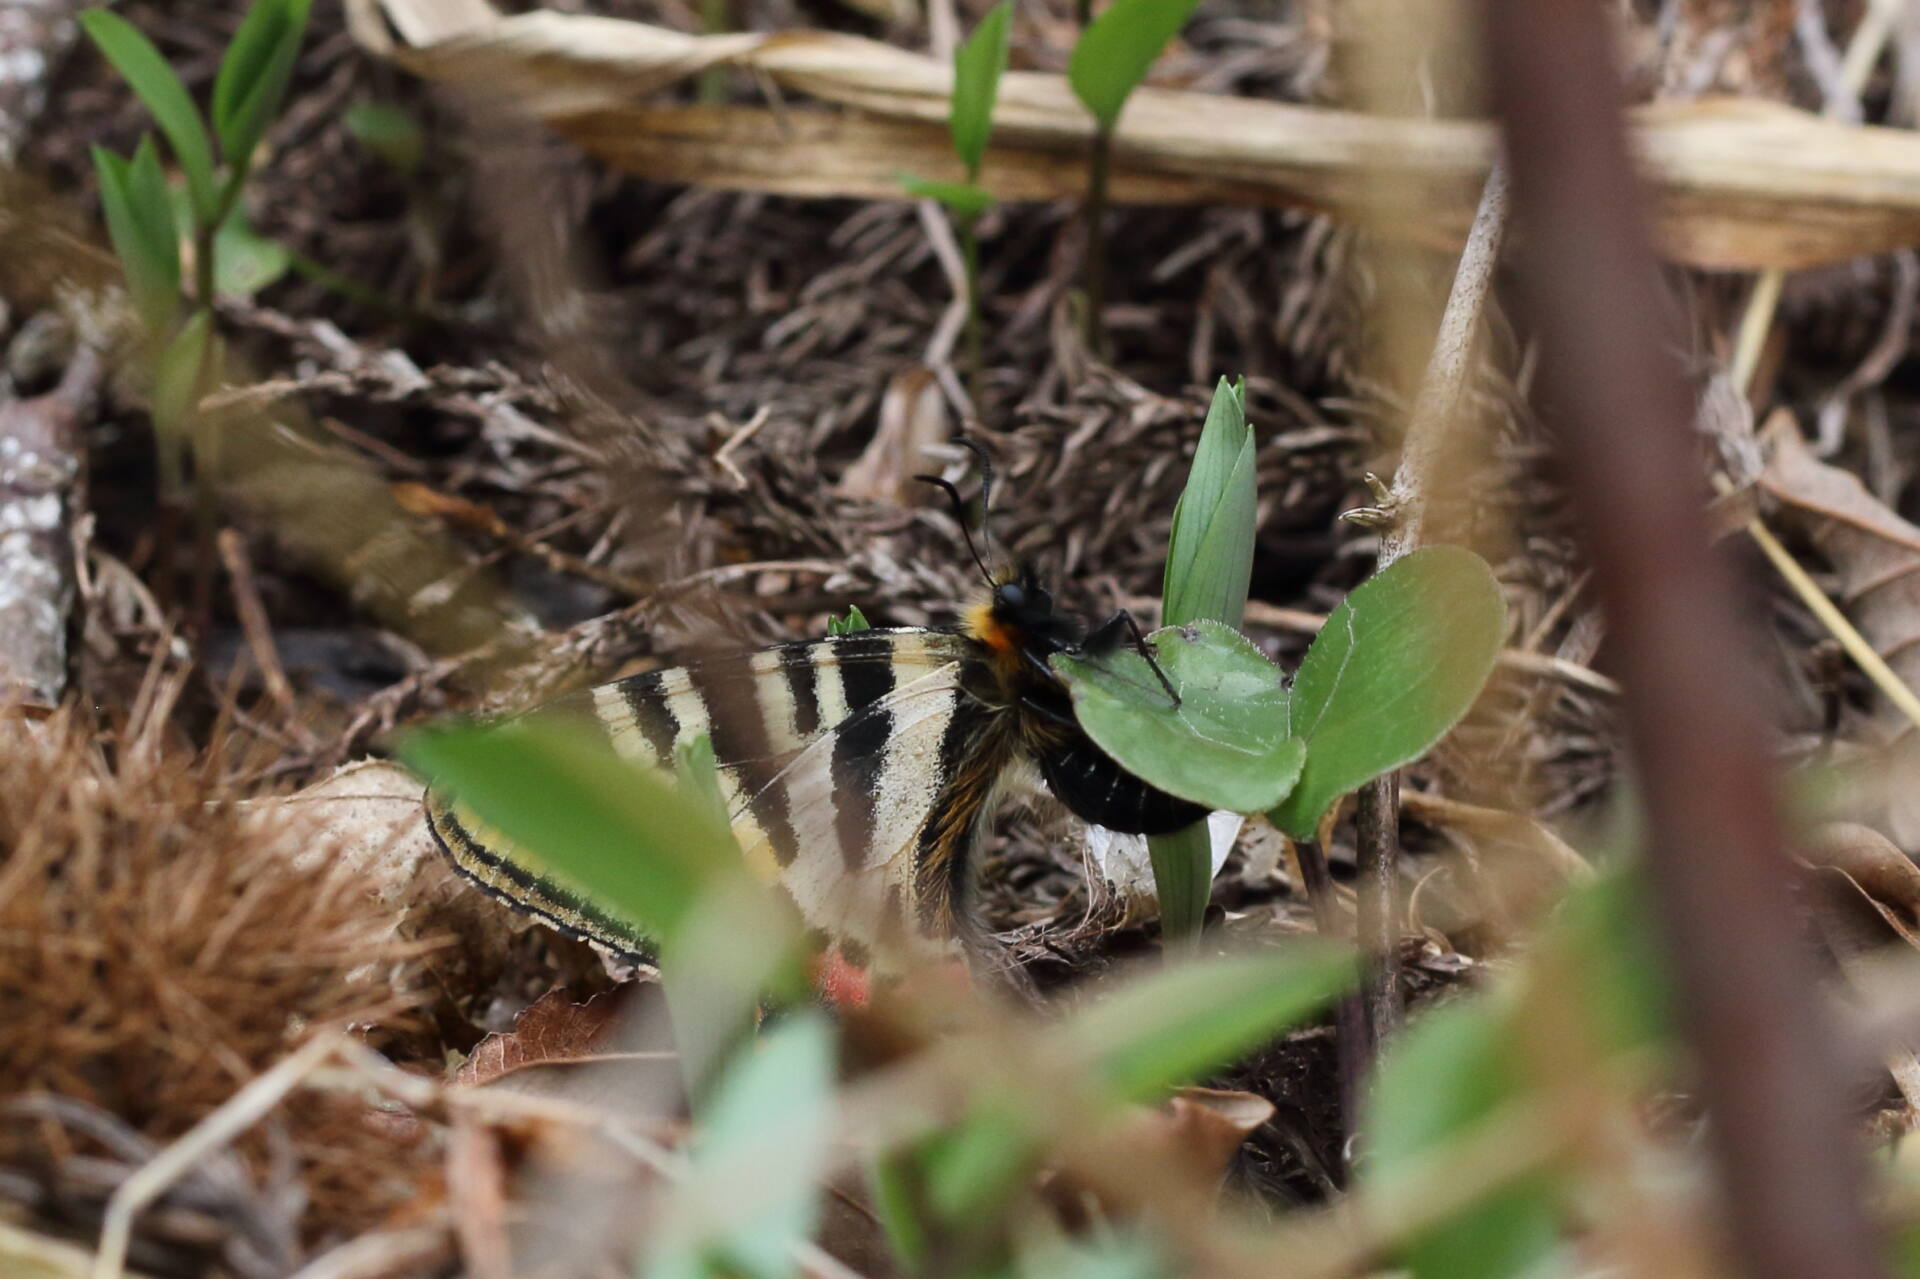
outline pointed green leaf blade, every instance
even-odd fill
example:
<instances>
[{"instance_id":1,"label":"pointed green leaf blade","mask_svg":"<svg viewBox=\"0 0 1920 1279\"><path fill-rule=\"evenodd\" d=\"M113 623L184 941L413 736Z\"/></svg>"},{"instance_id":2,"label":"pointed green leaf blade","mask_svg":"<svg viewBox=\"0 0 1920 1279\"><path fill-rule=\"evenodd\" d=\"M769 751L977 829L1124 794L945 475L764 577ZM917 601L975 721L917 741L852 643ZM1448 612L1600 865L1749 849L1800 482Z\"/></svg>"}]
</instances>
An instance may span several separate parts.
<instances>
[{"instance_id":1,"label":"pointed green leaf blade","mask_svg":"<svg viewBox=\"0 0 1920 1279\"><path fill-rule=\"evenodd\" d=\"M703 1273L735 1273L758 1279L778 1279L795 1273L794 1250L811 1238L816 1227L833 1132L834 1033L824 1014L799 1012L735 1060L703 1108L689 1175L674 1188L646 1274L655 1277ZM700 1265L704 1258L720 1263L711 1267Z\"/></svg>"},{"instance_id":2,"label":"pointed green leaf blade","mask_svg":"<svg viewBox=\"0 0 1920 1279\"><path fill-rule=\"evenodd\" d=\"M1155 59L1186 22L1198 0L1116 0L1084 30L1069 58L1068 77L1071 89L1104 130L1112 130L1130 94L1145 77Z\"/></svg>"},{"instance_id":3,"label":"pointed green leaf blade","mask_svg":"<svg viewBox=\"0 0 1920 1279\"><path fill-rule=\"evenodd\" d=\"M1357 976L1357 961L1344 945L1304 938L1280 951L1176 964L1135 981L1112 996L1075 1015L1060 1031L1071 1051L1094 1062L1098 1072L1123 1100L1146 1100L1168 1087L1190 1082L1307 1019L1352 986Z\"/></svg>"},{"instance_id":4,"label":"pointed green leaf blade","mask_svg":"<svg viewBox=\"0 0 1920 1279\"><path fill-rule=\"evenodd\" d=\"M92 153L101 188L102 205L111 241L125 275L130 299L150 332L163 333L170 324L179 302L180 272L178 235L156 149L150 137L143 140L131 163L103 148L95 147Z\"/></svg>"},{"instance_id":5,"label":"pointed green leaf blade","mask_svg":"<svg viewBox=\"0 0 1920 1279\"><path fill-rule=\"evenodd\" d=\"M1222 378L1217 385L1189 474L1174 514L1163 584L1163 623L1178 626L1205 616L1237 626L1243 612L1251 566L1255 528L1255 483L1251 433L1244 415L1244 387Z\"/></svg>"},{"instance_id":6,"label":"pointed green leaf blade","mask_svg":"<svg viewBox=\"0 0 1920 1279\"><path fill-rule=\"evenodd\" d=\"M292 74L308 18L310 0L255 0L223 57L216 79L212 101L212 117L224 159L233 171L231 181L237 183L249 167L254 150L279 108Z\"/></svg>"},{"instance_id":7,"label":"pointed green leaf blade","mask_svg":"<svg viewBox=\"0 0 1920 1279\"><path fill-rule=\"evenodd\" d=\"M110 11L96 8L83 12L78 18L85 32L148 108L170 145L188 184L196 216L210 223L215 209L214 163L210 144L200 115L176 74L149 40L126 21Z\"/></svg>"},{"instance_id":8,"label":"pointed green leaf blade","mask_svg":"<svg viewBox=\"0 0 1920 1279\"><path fill-rule=\"evenodd\" d=\"M742 864L730 833L699 797L681 793L661 773L627 763L585 730L539 716L526 716L491 727L461 726L421 730L402 740L402 759L452 794L514 844L517 869L562 883L575 895L639 935L669 946L701 896Z\"/></svg>"},{"instance_id":9,"label":"pointed green leaf blade","mask_svg":"<svg viewBox=\"0 0 1920 1279\"><path fill-rule=\"evenodd\" d=\"M995 203L995 197L983 188L970 183L957 183L920 178L909 174L902 174L897 178L903 189L912 197L936 200L952 211L955 216L963 220L977 218Z\"/></svg>"},{"instance_id":10,"label":"pointed green leaf blade","mask_svg":"<svg viewBox=\"0 0 1920 1279\"><path fill-rule=\"evenodd\" d=\"M992 129L992 117L1000 79L1007 65L1012 0L1003 0L980 21L973 34L955 51L953 92L950 106L949 125L953 148L965 167L971 183L978 176Z\"/></svg>"},{"instance_id":11,"label":"pointed green leaf blade","mask_svg":"<svg viewBox=\"0 0 1920 1279\"><path fill-rule=\"evenodd\" d=\"M1458 547L1442 546L1412 552L1355 589L1331 615L1302 662L1290 691L1291 732L1307 746L1306 764L1294 791L1270 814L1276 825L1296 838L1312 838L1321 815L1340 796L1391 769L1413 761L1430 749L1472 705L1492 668L1505 630L1506 606L1489 568L1477 555Z\"/></svg>"},{"instance_id":12,"label":"pointed green leaf blade","mask_svg":"<svg viewBox=\"0 0 1920 1279\"><path fill-rule=\"evenodd\" d=\"M1287 696L1278 671L1248 639L1219 622L1201 621L1188 628L1167 628L1147 638L1150 648L1182 701L1175 707L1144 657L1129 648L1096 657L1059 654L1050 663L1069 687L1077 720L1100 748L1137 776L1174 795L1208 807L1241 812L1264 811L1288 793L1300 774L1307 747L1288 736Z\"/></svg>"}]
</instances>

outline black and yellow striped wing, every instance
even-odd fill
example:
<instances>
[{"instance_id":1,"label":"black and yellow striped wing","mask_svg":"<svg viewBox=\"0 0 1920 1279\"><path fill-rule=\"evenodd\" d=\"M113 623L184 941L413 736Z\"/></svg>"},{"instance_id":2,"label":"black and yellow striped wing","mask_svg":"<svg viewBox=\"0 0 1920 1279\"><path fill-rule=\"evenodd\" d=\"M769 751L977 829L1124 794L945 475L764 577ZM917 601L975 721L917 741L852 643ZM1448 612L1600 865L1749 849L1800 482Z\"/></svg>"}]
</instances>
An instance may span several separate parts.
<instances>
[{"instance_id":1,"label":"black and yellow striped wing","mask_svg":"<svg viewBox=\"0 0 1920 1279\"><path fill-rule=\"evenodd\" d=\"M965 690L970 640L957 633L904 629L863 631L653 672L581 692L545 707L543 713L572 714L597 727L617 754L637 764L670 768L675 748L705 734L711 742L738 843L752 870L790 895L808 925L860 967L879 953L938 949L955 930L954 893L1010 749L997 717ZM430 791L427 810L435 835L459 871L484 889L566 932L630 957L647 954L647 940L539 870L541 864L448 797Z\"/></svg>"}]
</instances>

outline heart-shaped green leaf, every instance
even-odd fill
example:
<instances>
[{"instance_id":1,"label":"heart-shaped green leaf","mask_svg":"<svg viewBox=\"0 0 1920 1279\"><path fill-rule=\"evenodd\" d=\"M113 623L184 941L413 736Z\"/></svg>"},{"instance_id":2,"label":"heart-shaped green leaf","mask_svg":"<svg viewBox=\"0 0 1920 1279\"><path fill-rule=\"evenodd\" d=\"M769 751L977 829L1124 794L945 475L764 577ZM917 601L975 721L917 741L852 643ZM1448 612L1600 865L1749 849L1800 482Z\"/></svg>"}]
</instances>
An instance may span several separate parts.
<instances>
[{"instance_id":1,"label":"heart-shaped green leaf","mask_svg":"<svg viewBox=\"0 0 1920 1279\"><path fill-rule=\"evenodd\" d=\"M1166 628L1149 637L1149 646L1181 700L1175 705L1143 656L1129 648L1096 657L1056 655L1051 664L1071 690L1077 719L1096 744L1132 773L1171 794L1213 808L1252 813L1271 807L1289 792L1299 776L1306 747L1288 737L1287 695L1277 670L1248 639L1219 622L1201 621L1188 628Z\"/></svg>"},{"instance_id":2,"label":"heart-shaped green leaf","mask_svg":"<svg viewBox=\"0 0 1920 1279\"><path fill-rule=\"evenodd\" d=\"M1450 729L1473 703L1491 670L1505 630L1505 604L1490 570L1480 557L1460 547L1441 546L1413 552L1356 588L1330 617L1306 655L1290 689L1291 734L1307 746L1306 764L1296 787L1271 814L1274 823L1295 838L1312 838L1321 815L1337 798L1385 772L1420 757Z\"/></svg>"}]
</instances>

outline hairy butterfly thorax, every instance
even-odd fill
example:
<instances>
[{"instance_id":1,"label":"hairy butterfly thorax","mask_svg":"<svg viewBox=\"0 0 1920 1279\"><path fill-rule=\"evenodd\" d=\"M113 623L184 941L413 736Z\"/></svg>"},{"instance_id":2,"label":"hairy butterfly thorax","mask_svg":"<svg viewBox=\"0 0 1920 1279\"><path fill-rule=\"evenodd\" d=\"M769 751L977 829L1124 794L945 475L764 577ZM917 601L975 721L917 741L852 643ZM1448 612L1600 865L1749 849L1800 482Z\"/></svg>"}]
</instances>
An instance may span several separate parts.
<instances>
[{"instance_id":1,"label":"hairy butterfly thorax","mask_svg":"<svg viewBox=\"0 0 1920 1279\"><path fill-rule=\"evenodd\" d=\"M1064 806L1085 821L1127 833L1163 834L1201 819L1205 810L1146 785L1099 749L1075 722L1070 695L1047 661L1060 652L1096 657L1131 643L1146 652L1130 616L1120 612L1090 631L1059 612L1035 573L997 577L956 628L872 629L706 660L585 690L533 713L574 717L605 738L611 750L636 764L669 769L676 749L707 736L740 852L754 872L791 898L825 956L884 971L982 939L967 906L976 861L1002 794L1014 780L1035 773ZM620 955L646 956L647 939L542 870L538 858L491 829L455 798L429 791L429 824L459 872L516 908ZM983 496L992 476L983 459Z\"/></svg>"}]
</instances>

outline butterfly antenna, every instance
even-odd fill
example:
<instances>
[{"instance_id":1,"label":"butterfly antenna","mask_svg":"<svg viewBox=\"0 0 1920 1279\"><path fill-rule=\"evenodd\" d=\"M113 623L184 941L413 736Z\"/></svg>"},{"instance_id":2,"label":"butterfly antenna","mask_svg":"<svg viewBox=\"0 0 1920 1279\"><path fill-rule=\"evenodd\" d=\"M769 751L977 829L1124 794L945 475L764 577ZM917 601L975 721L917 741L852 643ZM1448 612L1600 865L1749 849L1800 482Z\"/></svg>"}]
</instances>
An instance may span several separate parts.
<instances>
[{"instance_id":1,"label":"butterfly antenna","mask_svg":"<svg viewBox=\"0 0 1920 1279\"><path fill-rule=\"evenodd\" d=\"M954 516L959 524L967 547L976 565L989 585L993 585L993 577L972 538L965 501L953 484L939 476L922 474L913 476L915 480L933 485L945 493L953 509Z\"/></svg>"},{"instance_id":2,"label":"butterfly antenna","mask_svg":"<svg viewBox=\"0 0 1920 1279\"><path fill-rule=\"evenodd\" d=\"M986 546L988 560L993 559L994 550L991 529L991 495L994 482L994 471L990 456L982 445L971 439L961 438L953 442L974 454L978 462L981 480L981 514L980 523L982 539Z\"/></svg>"}]
</instances>

